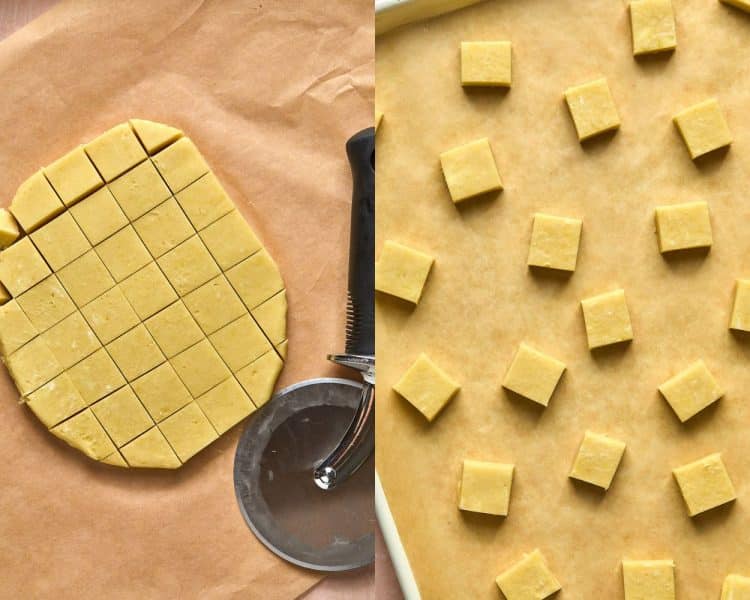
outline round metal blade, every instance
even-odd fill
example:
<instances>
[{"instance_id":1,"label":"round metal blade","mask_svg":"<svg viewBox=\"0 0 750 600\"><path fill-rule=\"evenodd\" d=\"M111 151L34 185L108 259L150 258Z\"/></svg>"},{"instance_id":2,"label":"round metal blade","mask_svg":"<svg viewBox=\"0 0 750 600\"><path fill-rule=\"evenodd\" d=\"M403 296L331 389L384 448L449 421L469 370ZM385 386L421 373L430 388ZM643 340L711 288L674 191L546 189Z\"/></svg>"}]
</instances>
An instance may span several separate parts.
<instances>
[{"instance_id":1,"label":"round metal blade","mask_svg":"<svg viewBox=\"0 0 750 600\"><path fill-rule=\"evenodd\" d=\"M345 379L321 378L300 383L284 389L256 413L243 433L236 452L234 468L235 491L241 511L249 527L266 546L281 557L299 566L322 571L342 571L364 566L374 561L374 461L372 457L344 484L329 491L320 490L313 481L314 467L336 447L351 422L360 399L361 384Z\"/></svg>"}]
</instances>

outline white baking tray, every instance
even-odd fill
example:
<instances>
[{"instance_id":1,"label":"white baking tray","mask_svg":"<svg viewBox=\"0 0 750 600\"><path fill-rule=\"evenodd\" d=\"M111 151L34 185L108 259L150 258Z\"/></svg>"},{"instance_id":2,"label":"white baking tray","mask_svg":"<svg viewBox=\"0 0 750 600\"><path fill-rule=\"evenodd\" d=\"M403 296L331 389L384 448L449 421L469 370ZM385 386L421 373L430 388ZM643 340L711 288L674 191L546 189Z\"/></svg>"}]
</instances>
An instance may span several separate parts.
<instances>
[{"instance_id":1,"label":"white baking tray","mask_svg":"<svg viewBox=\"0 0 750 600\"><path fill-rule=\"evenodd\" d=\"M483 0L375 0L376 36L408 23L430 18L477 3ZM375 505L376 515L402 591L406 600L421 600L421 596L408 559L399 535L398 530L376 470L375 481Z\"/></svg>"}]
</instances>

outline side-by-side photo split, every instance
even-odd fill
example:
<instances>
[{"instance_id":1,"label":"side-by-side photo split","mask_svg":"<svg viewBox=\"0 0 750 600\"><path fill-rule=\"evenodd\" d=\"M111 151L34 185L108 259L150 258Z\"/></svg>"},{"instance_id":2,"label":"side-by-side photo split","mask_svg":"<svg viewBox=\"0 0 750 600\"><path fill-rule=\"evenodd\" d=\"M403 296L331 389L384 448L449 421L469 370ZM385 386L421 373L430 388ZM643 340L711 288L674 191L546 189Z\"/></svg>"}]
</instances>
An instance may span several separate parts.
<instances>
[{"instance_id":1,"label":"side-by-side photo split","mask_svg":"<svg viewBox=\"0 0 750 600\"><path fill-rule=\"evenodd\" d=\"M0 124L0 417L0 600L750 600L750 269L750 114L750 0L1 0L0 5Z\"/></svg>"}]
</instances>

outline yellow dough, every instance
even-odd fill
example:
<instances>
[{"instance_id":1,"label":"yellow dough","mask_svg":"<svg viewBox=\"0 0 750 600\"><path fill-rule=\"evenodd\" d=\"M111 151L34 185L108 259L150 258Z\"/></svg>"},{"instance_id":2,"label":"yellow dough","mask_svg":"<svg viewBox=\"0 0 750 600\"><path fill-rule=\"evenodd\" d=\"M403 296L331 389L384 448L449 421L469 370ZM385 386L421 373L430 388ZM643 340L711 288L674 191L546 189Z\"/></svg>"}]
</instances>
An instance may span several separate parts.
<instances>
[{"instance_id":1,"label":"yellow dough","mask_svg":"<svg viewBox=\"0 0 750 600\"><path fill-rule=\"evenodd\" d=\"M659 390L683 423L722 397L723 391L702 360L698 360L690 366L659 386Z\"/></svg>"},{"instance_id":2,"label":"yellow dough","mask_svg":"<svg viewBox=\"0 0 750 600\"><path fill-rule=\"evenodd\" d=\"M503 387L543 406L547 406L554 391L566 367L563 363L532 348L523 342L519 347L503 380Z\"/></svg>"},{"instance_id":3,"label":"yellow dough","mask_svg":"<svg viewBox=\"0 0 750 600\"><path fill-rule=\"evenodd\" d=\"M721 600L750 600L750 577L734 574L730 574L725 579L722 586L721 596Z\"/></svg>"},{"instance_id":4,"label":"yellow dough","mask_svg":"<svg viewBox=\"0 0 750 600\"><path fill-rule=\"evenodd\" d=\"M683 110L674 116L674 122L683 138L684 142L688 149L690 156L694 159L725 146L729 146L732 142L732 136L717 100L712 98Z\"/></svg>"},{"instance_id":5,"label":"yellow dough","mask_svg":"<svg viewBox=\"0 0 750 600\"><path fill-rule=\"evenodd\" d=\"M511 87L511 43L507 41L485 41L481 42L461 42L461 82L463 86L488 86Z\"/></svg>"},{"instance_id":6,"label":"yellow dough","mask_svg":"<svg viewBox=\"0 0 750 600\"><path fill-rule=\"evenodd\" d=\"M633 331L623 289L619 289L582 300L581 303L584 317L589 348L592 349L633 339Z\"/></svg>"},{"instance_id":7,"label":"yellow dough","mask_svg":"<svg viewBox=\"0 0 750 600\"><path fill-rule=\"evenodd\" d=\"M741 279L743 280L737 280L736 285L734 300L731 316L730 325L731 329L750 332L750 280Z\"/></svg>"},{"instance_id":8,"label":"yellow dough","mask_svg":"<svg viewBox=\"0 0 750 600\"><path fill-rule=\"evenodd\" d=\"M401 378L393 387L396 392L412 404L429 421L433 421L438 414L460 389L460 385L451 378L424 354L421 354Z\"/></svg>"},{"instance_id":9,"label":"yellow dough","mask_svg":"<svg viewBox=\"0 0 750 600\"><path fill-rule=\"evenodd\" d=\"M287 350L287 295L279 269L209 167L196 145L177 128L151 121L134 119L117 125L45 167L20 184L8 210L0 208L0 354L27 408L55 435L96 461L122 468L176 468L271 399Z\"/></svg>"},{"instance_id":10,"label":"yellow dough","mask_svg":"<svg viewBox=\"0 0 750 600\"><path fill-rule=\"evenodd\" d=\"M497 577L495 581L507 600L543 600L563 588L548 567L546 560L540 550L536 549L532 552L524 555L522 559Z\"/></svg>"},{"instance_id":11,"label":"yellow dough","mask_svg":"<svg viewBox=\"0 0 750 600\"><path fill-rule=\"evenodd\" d=\"M719 453L714 453L703 458L674 469L673 474L678 484L690 516L692 517L706 511L735 500L736 494L731 480Z\"/></svg>"},{"instance_id":12,"label":"yellow dough","mask_svg":"<svg viewBox=\"0 0 750 600\"><path fill-rule=\"evenodd\" d=\"M419 302L426 281L434 261L432 256L401 244L388 240L384 244L379 259L375 265L375 289L415 304Z\"/></svg>"},{"instance_id":13,"label":"yellow dough","mask_svg":"<svg viewBox=\"0 0 750 600\"><path fill-rule=\"evenodd\" d=\"M625 443L607 436L587 431L582 442L570 473L570 477L592 484L607 490L610 486L616 472L618 468L626 447Z\"/></svg>"},{"instance_id":14,"label":"yellow dough","mask_svg":"<svg viewBox=\"0 0 750 600\"><path fill-rule=\"evenodd\" d=\"M19 238L20 234L19 226L16 220L10 212L6 209L0 209L0 250L1 250L9 246Z\"/></svg>"},{"instance_id":15,"label":"yellow dough","mask_svg":"<svg viewBox=\"0 0 750 600\"><path fill-rule=\"evenodd\" d=\"M660 252L665 253L673 251L697 248L706 248L711 246L713 241L708 204L704 202L692 202L689 203L657 207L655 212L656 224Z\"/></svg>"},{"instance_id":16,"label":"yellow dough","mask_svg":"<svg viewBox=\"0 0 750 600\"><path fill-rule=\"evenodd\" d=\"M673 560L623 560L622 564L625 600L675 600L674 565Z\"/></svg>"},{"instance_id":17,"label":"yellow dough","mask_svg":"<svg viewBox=\"0 0 750 600\"><path fill-rule=\"evenodd\" d=\"M503 186L488 139L483 138L444 152L440 155L441 166L450 195L454 203L458 203L470 198L493 191L502 190Z\"/></svg>"},{"instance_id":18,"label":"yellow dough","mask_svg":"<svg viewBox=\"0 0 750 600\"><path fill-rule=\"evenodd\" d=\"M26 233L30 233L65 210L65 208L42 171L38 171L19 186L9 208L9 212L13 215Z\"/></svg>"},{"instance_id":19,"label":"yellow dough","mask_svg":"<svg viewBox=\"0 0 750 600\"><path fill-rule=\"evenodd\" d=\"M464 460L460 489L459 508L462 510L502 516L508 515L508 511L514 470L514 465L508 464L470 460Z\"/></svg>"},{"instance_id":20,"label":"yellow dough","mask_svg":"<svg viewBox=\"0 0 750 600\"><path fill-rule=\"evenodd\" d=\"M620 119L606 79L602 78L593 81L566 89L564 95L577 132L579 141L584 141L594 136L620 127Z\"/></svg>"},{"instance_id":21,"label":"yellow dough","mask_svg":"<svg viewBox=\"0 0 750 600\"><path fill-rule=\"evenodd\" d=\"M671 50L677 46L674 13L671 0L634 0L629 3L633 46L633 52L635 56Z\"/></svg>"},{"instance_id":22,"label":"yellow dough","mask_svg":"<svg viewBox=\"0 0 750 600\"><path fill-rule=\"evenodd\" d=\"M532 233L527 263L531 266L548 268L566 271L574 271L576 267L582 224L581 219L568 218L538 213L533 218Z\"/></svg>"}]
</instances>

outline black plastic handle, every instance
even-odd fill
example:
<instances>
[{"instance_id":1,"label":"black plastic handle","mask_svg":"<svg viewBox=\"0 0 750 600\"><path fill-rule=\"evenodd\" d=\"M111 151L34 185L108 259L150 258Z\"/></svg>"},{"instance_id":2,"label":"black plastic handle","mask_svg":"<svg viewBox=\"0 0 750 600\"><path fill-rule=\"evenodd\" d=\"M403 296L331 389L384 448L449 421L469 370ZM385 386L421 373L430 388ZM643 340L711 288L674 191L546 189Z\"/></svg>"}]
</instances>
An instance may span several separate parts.
<instances>
[{"instance_id":1,"label":"black plastic handle","mask_svg":"<svg viewBox=\"0 0 750 600\"><path fill-rule=\"evenodd\" d=\"M347 335L346 340L346 354L375 356L374 282L375 240L375 131L372 127L361 131L349 139L346 145L346 149L351 168L353 184L349 262L348 289L349 294Z\"/></svg>"}]
</instances>

